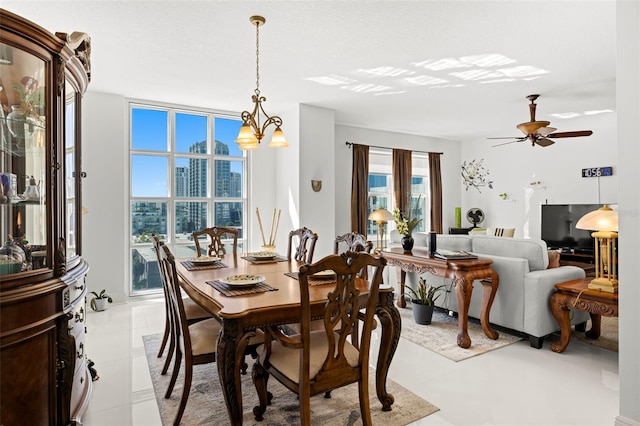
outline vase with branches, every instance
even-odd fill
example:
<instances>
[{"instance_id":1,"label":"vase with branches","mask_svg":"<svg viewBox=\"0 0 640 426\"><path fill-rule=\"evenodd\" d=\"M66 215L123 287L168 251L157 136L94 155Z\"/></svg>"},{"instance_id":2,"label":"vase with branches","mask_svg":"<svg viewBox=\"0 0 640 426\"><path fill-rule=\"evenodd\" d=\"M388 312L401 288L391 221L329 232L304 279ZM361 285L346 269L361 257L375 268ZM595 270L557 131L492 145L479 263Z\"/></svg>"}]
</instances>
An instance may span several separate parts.
<instances>
[{"instance_id":1,"label":"vase with branches","mask_svg":"<svg viewBox=\"0 0 640 426\"><path fill-rule=\"evenodd\" d=\"M415 229L422 221L422 219L417 217L420 205L421 195L416 199L416 204L412 206L411 203L407 212L400 211L396 206L393 213L394 219L398 233L402 235L402 244L405 251L411 251L413 244L413 239L412 234Z\"/></svg>"}]
</instances>

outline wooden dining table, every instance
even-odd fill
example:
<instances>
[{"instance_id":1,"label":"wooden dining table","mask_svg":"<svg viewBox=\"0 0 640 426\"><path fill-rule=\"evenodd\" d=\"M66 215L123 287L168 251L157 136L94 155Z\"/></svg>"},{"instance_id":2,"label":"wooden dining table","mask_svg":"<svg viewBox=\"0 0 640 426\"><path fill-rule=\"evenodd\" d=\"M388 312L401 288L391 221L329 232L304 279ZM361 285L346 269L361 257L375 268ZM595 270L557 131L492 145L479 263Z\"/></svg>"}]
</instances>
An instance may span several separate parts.
<instances>
[{"instance_id":1,"label":"wooden dining table","mask_svg":"<svg viewBox=\"0 0 640 426\"><path fill-rule=\"evenodd\" d=\"M176 262L177 271L181 279L181 286L189 297L213 315L217 316L223 323L217 346L217 364L220 381L231 425L242 424L243 413L241 379L241 369L248 340L261 327L290 324L300 322L301 312L299 281L285 273L296 272L303 263L296 261L262 261L255 263L238 254L222 256L221 262L226 266L222 268L189 270L178 258ZM399 341L401 326L400 314L394 304L393 287L380 286L376 315L381 326L381 333L376 372L376 392L384 411L390 411L395 398L385 390L387 373ZM208 283L236 274L248 274L264 276L264 282L277 290L254 294L226 296ZM312 316L321 317L327 297L327 292L331 285L316 285L309 288ZM359 279L361 306L364 306L368 293L368 280Z\"/></svg>"}]
</instances>

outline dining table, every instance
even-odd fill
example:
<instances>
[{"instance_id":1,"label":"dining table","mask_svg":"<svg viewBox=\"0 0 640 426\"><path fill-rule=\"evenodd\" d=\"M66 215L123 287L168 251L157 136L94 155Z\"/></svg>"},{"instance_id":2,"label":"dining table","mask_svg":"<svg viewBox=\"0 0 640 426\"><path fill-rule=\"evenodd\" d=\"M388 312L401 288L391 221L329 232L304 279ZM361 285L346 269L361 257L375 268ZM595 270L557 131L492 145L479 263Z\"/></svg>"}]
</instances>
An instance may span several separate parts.
<instances>
[{"instance_id":1,"label":"dining table","mask_svg":"<svg viewBox=\"0 0 640 426\"><path fill-rule=\"evenodd\" d=\"M300 284L295 274L304 263L278 256L272 259L253 258L250 254L228 254L221 257L220 262L212 268L200 267L192 268L190 262L177 258L176 267L182 289L193 300L221 321L222 325L217 344L217 369L230 422L233 426L242 424L243 416L241 370L248 341L263 327L299 323L301 318ZM380 343L376 368L376 393L384 411L390 411L395 398L386 389L387 374L398 344L401 330L400 314L394 303L393 287L381 285L376 310L376 317L380 324ZM243 274L261 277L261 284L267 290L248 294L242 291L230 292L220 285L229 277ZM328 292L333 287L328 284L310 285L311 318L321 318ZM365 279L358 279L361 306L364 307L368 296L369 282Z\"/></svg>"}]
</instances>

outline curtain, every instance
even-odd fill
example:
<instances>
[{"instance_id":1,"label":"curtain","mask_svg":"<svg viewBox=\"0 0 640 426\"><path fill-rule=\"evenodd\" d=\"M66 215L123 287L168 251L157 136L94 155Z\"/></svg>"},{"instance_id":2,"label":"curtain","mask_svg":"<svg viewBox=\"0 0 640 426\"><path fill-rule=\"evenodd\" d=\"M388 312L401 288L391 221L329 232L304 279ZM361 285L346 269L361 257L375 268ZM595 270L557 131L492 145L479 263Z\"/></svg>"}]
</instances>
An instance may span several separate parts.
<instances>
[{"instance_id":1,"label":"curtain","mask_svg":"<svg viewBox=\"0 0 640 426\"><path fill-rule=\"evenodd\" d=\"M352 144L353 155L352 168L352 183L351 206L351 227L352 231L363 235L367 235L368 205L368 185L369 163L369 146L356 144Z\"/></svg>"},{"instance_id":2,"label":"curtain","mask_svg":"<svg viewBox=\"0 0 640 426\"><path fill-rule=\"evenodd\" d=\"M407 213L411 206L410 198L411 190L412 164L412 152L407 150L397 149L392 149L392 171L395 206L402 212Z\"/></svg>"},{"instance_id":3,"label":"curtain","mask_svg":"<svg viewBox=\"0 0 640 426\"><path fill-rule=\"evenodd\" d=\"M431 224L431 230L439 234L443 234L442 215L442 189L441 166L440 157L441 159L441 153L432 153L428 153L429 159L430 192L431 196L430 205L431 203L431 214L430 218Z\"/></svg>"}]
</instances>

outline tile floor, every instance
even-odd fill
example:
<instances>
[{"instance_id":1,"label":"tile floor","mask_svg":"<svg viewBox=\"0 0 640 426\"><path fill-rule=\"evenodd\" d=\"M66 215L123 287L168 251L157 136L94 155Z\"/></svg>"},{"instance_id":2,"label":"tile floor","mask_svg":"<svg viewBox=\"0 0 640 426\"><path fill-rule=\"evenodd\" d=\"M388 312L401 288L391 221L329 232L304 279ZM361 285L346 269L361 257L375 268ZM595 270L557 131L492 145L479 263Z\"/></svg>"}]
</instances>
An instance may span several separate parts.
<instances>
[{"instance_id":1,"label":"tile floor","mask_svg":"<svg viewBox=\"0 0 640 426\"><path fill-rule=\"evenodd\" d=\"M526 340L498 350L456 363L401 338L400 343L390 370L389 377L439 407L440 411L419 421L414 425L613 425L618 412L619 399L618 354L579 342L573 341L562 355L551 352L547 341L541 351L530 348ZM164 325L164 301L160 298L110 305L106 311L98 313L90 312L87 317L87 351L101 378L94 382L91 400L83 421L88 426L161 425L143 348L141 336L162 332Z\"/></svg>"}]
</instances>

